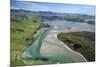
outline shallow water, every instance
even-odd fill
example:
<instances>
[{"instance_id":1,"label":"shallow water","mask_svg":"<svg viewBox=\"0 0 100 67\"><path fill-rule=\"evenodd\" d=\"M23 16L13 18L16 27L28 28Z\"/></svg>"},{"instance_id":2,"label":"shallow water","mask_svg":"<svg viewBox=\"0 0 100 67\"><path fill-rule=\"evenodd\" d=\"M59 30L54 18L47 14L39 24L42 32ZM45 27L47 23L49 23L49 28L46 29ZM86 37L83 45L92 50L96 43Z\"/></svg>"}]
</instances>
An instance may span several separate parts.
<instances>
[{"instance_id":1,"label":"shallow water","mask_svg":"<svg viewBox=\"0 0 100 67\"><path fill-rule=\"evenodd\" d=\"M52 26L55 26L62 29L65 29L69 27L72 28L77 28L83 31L86 31L95 32L95 25L86 23L84 22L74 22L62 20L57 20L53 21L46 21L42 23L46 23Z\"/></svg>"},{"instance_id":2,"label":"shallow water","mask_svg":"<svg viewBox=\"0 0 100 67\"><path fill-rule=\"evenodd\" d=\"M80 62L85 61L82 56L72 51L69 51L69 49L63 50L65 49L61 47L65 47L63 46L58 48L60 49L64 52L65 52L63 56L55 55L57 53L53 54L55 56L50 55L52 56L45 56L47 55L51 53L52 54L53 53L50 48L50 53L44 54L46 55L42 54L42 56L41 55L40 51L41 53L41 46L43 50L42 49L43 53L48 50L48 47L47 50L44 49L46 46L49 47L50 42L49 44L48 42L48 46L46 43L43 47L43 38L44 40L46 36L47 37L48 34L51 34L49 33L52 28L52 27L48 29L43 31L38 35L36 39L32 44L32 45L27 48L26 49L23 53L22 56L22 58L26 59L30 59L30 58L34 60L35 59L39 57L40 58L41 57L42 58L43 57L47 57L48 59L49 60L55 62L63 63L67 62L65 63L80 61ZM58 20L54 20L56 21L46 21L42 23L46 23L57 28L58 30L56 31L64 30L65 31L69 29L67 29L68 27L78 29L80 31L88 31L95 32L95 25L87 24L88 23L84 23L80 22L82 23L78 22L73 22ZM61 42L57 41L58 42L53 45L50 45L50 47L51 47L55 49L57 49L55 47L59 45L58 44ZM53 39L51 38L52 39L49 38L45 39L49 42L51 39L53 43L53 40L56 41L54 37ZM66 55L66 60L65 58ZM56 46L54 47L52 46ZM73 53L70 53L71 52ZM78 56L80 57L77 57Z\"/></svg>"}]
</instances>

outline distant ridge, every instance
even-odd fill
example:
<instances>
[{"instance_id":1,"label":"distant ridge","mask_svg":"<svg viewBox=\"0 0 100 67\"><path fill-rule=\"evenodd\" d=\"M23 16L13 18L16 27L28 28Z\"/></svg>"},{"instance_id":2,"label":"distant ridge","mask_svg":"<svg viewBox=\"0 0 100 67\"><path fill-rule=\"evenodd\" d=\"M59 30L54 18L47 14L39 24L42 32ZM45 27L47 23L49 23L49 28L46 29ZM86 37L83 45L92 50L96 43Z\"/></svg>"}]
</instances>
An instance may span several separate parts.
<instances>
[{"instance_id":1,"label":"distant ridge","mask_svg":"<svg viewBox=\"0 0 100 67\"><path fill-rule=\"evenodd\" d=\"M89 16L96 17L92 15L83 14L73 13L61 13L49 11L33 11L20 9L9 9L12 11L18 11L19 13L19 11L32 13L45 14L53 14L59 16L67 16L65 15L69 16L73 16L71 15L75 16L79 16L80 15L85 16Z\"/></svg>"}]
</instances>

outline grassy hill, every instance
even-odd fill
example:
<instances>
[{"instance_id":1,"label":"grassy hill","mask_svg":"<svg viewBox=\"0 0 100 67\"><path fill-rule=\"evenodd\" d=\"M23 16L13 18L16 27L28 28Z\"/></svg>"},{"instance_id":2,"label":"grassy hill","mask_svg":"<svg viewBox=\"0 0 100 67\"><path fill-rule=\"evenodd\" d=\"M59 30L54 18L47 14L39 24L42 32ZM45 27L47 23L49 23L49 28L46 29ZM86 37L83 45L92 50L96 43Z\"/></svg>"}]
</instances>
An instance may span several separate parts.
<instances>
[{"instance_id":1,"label":"grassy hill","mask_svg":"<svg viewBox=\"0 0 100 67\"><path fill-rule=\"evenodd\" d=\"M39 15L33 14L30 16L24 15L26 14L23 15L19 13L18 15L18 13L16 14L15 12L11 12L11 18L10 21L11 19L10 25L11 26L10 29L11 36L10 34L11 41L10 39L11 43L11 66L20 65L24 65L24 64L21 58L20 59L21 54L26 47L29 46L29 45L32 41L32 36L36 33L40 26L41 18L40 19Z\"/></svg>"}]
</instances>

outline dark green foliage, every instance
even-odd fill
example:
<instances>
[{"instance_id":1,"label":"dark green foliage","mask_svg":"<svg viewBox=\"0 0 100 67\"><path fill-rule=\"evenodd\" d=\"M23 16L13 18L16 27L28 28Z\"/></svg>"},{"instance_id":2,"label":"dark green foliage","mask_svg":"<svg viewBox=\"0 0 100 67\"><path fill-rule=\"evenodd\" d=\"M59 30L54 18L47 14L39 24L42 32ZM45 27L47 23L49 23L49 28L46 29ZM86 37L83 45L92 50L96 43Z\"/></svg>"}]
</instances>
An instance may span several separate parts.
<instances>
[{"instance_id":1,"label":"dark green foliage","mask_svg":"<svg viewBox=\"0 0 100 67\"><path fill-rule=\"evenodd\" d=\"M74 44L73 46L74 50L76 50L82 47L80 44Z\"/></svg>"},{"instance_id":2,"label":"dark green foliage","mask_svg":"<svg viewBox=\"0 0 100 67\"><path fill-rule=\"evenodd\" d=\"M73 50L74 50L82 54L89 62L94 61L95 61L95 33L93 32L88 32L84 31L82 32L76 32L66 33L62 33L58 34L58 39L62 41L69 47Z\"/></svg>"}]
</instances>

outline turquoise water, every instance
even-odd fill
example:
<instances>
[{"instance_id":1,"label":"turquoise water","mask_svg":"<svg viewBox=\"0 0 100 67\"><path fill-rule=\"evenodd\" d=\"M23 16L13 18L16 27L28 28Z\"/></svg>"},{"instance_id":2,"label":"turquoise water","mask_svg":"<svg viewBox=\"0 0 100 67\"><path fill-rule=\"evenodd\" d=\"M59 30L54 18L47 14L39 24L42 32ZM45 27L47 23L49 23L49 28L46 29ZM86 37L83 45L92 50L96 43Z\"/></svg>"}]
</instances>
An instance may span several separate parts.
<instances>
[{"instance_id":1,"label":"turquoise water","mask_svg":"<svg viewBox=\"0 0 100 67\"><path fill-rule=\"evenodd\" d=\"M24 51L22 55L22 58L23 60L35 60L38 59L39 60L40 59L40 60L43 59L44 60L44 59L47 59L47 61L52 61L52 62L59 62L59 63L71 63L72 62L74 62L71 58L67 58L65 59L66 54L65 56L63 55L63 56L48 56L49 57L41 56L40 49L41 49L42 43L45 38L48 35L49 32L53 27L50 27L51 28L45 29L43 32L41 32L36 36L36 40L32 43L32 45L26 49ZM45 58L43 59L43 58ZM66 59L67 59L67 60Z\"/></svg>"},{"instance_id":2,"label":"turquoise water","mask_svg":"<svg viewBox=\"0 0 100 67\"><path fill-rule=\"evenodd\" d=\"M51 28L43 29L45 30L38 32L40 33L36 36L35 40L36 39L32 44L31 46L24 50L23 55L22 53L22 58L25 59L33 59L33 60L37 58L40 58L41 57L40 53L40 49L42 45L42 43L45 38L48 34L49 32L53 27L49 27Z\"/></svg>"},{"instance_id":3,"label":"turquoise water","mask_svg":"<svg viewBox=\"0 0 100 67\"><path fill-rule=\"evenodd\" d=\"M30 60L35 60L39 59L37 60L42 59L43 60L50 61L60 63L70 63L75 62L72 58L68 57L67 56L66 54L61 56L55 56L57 55L53 56L48 56L44 57L46 56L41 56L40 50L43 43L43 41L50 31L51 30L52 30L54 26L58 26L57 27L66 29L68 27L73 27L78 28L84 30L91 31L95 31L95 26L93 25L91 25L84 23L70 22L62 21L56 20L58 21L48 21L43 23L49 23L47 24L51 25L51 27L43 29L43 31L40 31L38 35L37 35L35 39L36 39L32 44L32 45L25 49L21 57L23 60L27 60L25 59Z\"/></svg>"}]
</instances>

